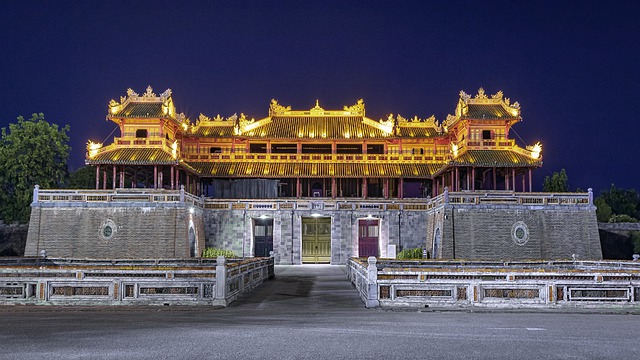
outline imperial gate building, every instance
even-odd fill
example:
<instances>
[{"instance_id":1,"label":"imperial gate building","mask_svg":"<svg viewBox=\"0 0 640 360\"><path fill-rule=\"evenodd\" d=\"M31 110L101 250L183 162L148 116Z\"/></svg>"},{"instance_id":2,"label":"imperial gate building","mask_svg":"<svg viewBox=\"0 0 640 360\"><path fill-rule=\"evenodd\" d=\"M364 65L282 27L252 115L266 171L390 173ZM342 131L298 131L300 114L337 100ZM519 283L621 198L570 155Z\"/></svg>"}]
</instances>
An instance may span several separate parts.
<instances>
[{"instance_id":1,"label":"imperial gate building","mask_svg":"<svg viewBox=\"0 0 640 360\"><path fill-rule=\"evenodd\" d=\"M520 105L505 98L501 92L488 96L481 88L474 97L461 91L453 114L438 122L434 116L423 118L389 114L378 120L367 117L363 99L340 110L324 110L317 100L310 110L294 110L272 99L266 117L257 119L243 115L209 117L201 114L195 123L176 110L170 89L157 96L149 86L142 96L129 89L126 95L109 103L107 119L117 124L121 134L108 145L89 142L86 163L96 168L95 190L74 193L83 205L73 204L73 194L41 190L34 196L32 224L38 219L38 234L30 228L27 253L46 249L62 256L98 256L96 241L124 245L114 248L105 244L101 253L119 257L178 257L197 256L205 246L228 249L240 256L268 256L272 250L277 264L321 263L343 264L349 256L393 257L395 252L407 248L423 247L430 258L531 259L567 257L577 253L586 258L601 258L592 194L532 194L532 170L543 165L540 143L520 148L510 136L511 127L522 119ZM45 239L41 235L52 219L89 223L76 239ZM576 225L560 229L557 225L569 219ZM90 219L77 208L92 209ZM177 224L167 235L166 223ZM104 235L105 226L110 227L108 240ZM65 213L61 208L76 209ZM61 199L53 206L52 199Z\"/></svg>"}]
</instances>

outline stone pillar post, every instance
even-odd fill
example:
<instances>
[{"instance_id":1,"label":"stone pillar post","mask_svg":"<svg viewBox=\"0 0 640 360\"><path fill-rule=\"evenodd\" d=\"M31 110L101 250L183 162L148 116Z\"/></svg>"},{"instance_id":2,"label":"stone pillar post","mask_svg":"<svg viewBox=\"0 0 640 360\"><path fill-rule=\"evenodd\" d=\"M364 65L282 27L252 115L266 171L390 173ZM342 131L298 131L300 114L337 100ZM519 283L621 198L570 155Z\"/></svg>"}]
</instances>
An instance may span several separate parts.
<instances>
[{"instance_id":1,"label":"stone pillar post","mask_svg":"<svg viewBox=\"0 0 640 360\"><path fill-rule=\"evenodd\" d=\"M448 187L445 187L444 190L444 202L445 204L449 204L449 192Z\"/></svg>"},{"instance_id":2,"label":"stone pillar post","mask_svg":"<svg viewBox=\"0 0 640 360\"><path fill-rule=\"evenodd\" d=\"M589 205L594 205L593 190L592 188L588 188L588 197Z\"/></svg>"},{"instance_id":3,"label":"stone pillar post","mask_svg":"<svg viewBox=\"0 0 640 360\"><path fill-rule=\"evenodd\" d=\"M227 306L226 295L226 259L222 256L218 256L216 260L216 276L215 295L215 299L213 303L215 305Z\"/></svg>"},{"instance_id":4,"label":"stone pillar post","mask_svg":"<svg viewBox=\"0 0 640 360\"><path fill-rule=\"evenodd\" d=\"M379 306L378 294L377 277L377 265L376 267L377 260L374 256L368 257L367 280L367 297L365 306L368 308L376 307Z\"/></svg>"},{"instance_id":5,"label":"stone pillar post","mask_svg":"<svg viewBox=\"0 0 640 360\"><path fill-rule=\"evenodd\" d=\"M180 202L185 202L185 190L184 185L181 185L180 188Z\"/></svg>"},{"instance_id":6,"label":"stone pillar post","mask_svg":"<svg viewBox=\"0 0 640 360\"><path fill-rule=\"evenodd\" d=\"M33 192L33 196L32 203L38 203L39 185L35 185L34 188Z\"/></svg>"}]
</instances>

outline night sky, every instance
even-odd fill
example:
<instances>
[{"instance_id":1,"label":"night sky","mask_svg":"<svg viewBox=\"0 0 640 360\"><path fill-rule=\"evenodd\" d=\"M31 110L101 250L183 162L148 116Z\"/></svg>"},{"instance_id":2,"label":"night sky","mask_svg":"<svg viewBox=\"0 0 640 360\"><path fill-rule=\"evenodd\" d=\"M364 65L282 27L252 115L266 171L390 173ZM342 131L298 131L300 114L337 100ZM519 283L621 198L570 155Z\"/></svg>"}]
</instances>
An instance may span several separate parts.
<instances>
[{"instance_id":1,"label":"night sky","mask_svg":"<svg viewBox=\"0 0 640 360\"><path fill-rule=\"evenodd\" d=\"M539 141L543 144L544 167L534 172L534 190L541 190L543 178L565 167L572 189L592 187L598 192L611 186L640 189L640 148L638 144L640 92L640 4L636 1L463 2L445 1L335 1L205 1L199 2L143 1L4 1L0 15L0 127L5 127L19 116L42 111L49 122L71 125L71 170L83 165L86 140L104 141L116 125L105 120L108 101L125 95L129 86L141 95L149 84L157 94L171 87L176 107L195 122L199 114L228 116L242 112L255 119L267 116L270 98L296 109L312 109L317 98L324 109L338 109L364 98L368 118L383 119L390 113L425 118L433 114L441 121L454 111L460 90L475 95L481 86L491 95L502 89L506 97L521 104L523 121L515 125L511 134L521 147Z\"/></svg>"}]
</instances>

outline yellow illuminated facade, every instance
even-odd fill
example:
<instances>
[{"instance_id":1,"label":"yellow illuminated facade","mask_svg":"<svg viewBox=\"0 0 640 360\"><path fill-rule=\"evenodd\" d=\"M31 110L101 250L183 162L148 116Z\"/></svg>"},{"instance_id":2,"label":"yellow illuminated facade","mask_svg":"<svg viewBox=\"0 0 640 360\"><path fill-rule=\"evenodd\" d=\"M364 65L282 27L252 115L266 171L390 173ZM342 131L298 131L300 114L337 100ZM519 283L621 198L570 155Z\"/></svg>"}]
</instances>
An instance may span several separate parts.
<instances>
[{"instance_id":1,"label":"yellow illuminated facade","mask_svg":"<svg viewBox=\"0 0 640 360\"><path fill-rule=\"evenodd\" d=\"M170 89L157 96L149 86L142 96L129 89L119 102L111 100L107 119L119 125L120 135L108 146L88 142L86 164L96 166L96 188L129 187L177 188L183 184L188 192L216 197L264 197L397 198L434 196L443 192L446 186L452 191L497 190L531 191L531 170L542 165L541 144L521 148L509 137L510 127L521 120L519 103L513 103L500 92L487 97L482 87L474 97L461 91L454 114L439 122L434 116L423 119L416 116L406 118L399 114L389 114L378 120L367 117L363 99L340 110L324 110L317 99L314 107L308 110L294 110L272 99L267 117L255 119L242 113L228 117L200 115L195 122L175 110ZM250 195L226 190L243 183L245 188L261 188Z\"/></svg>"}]
</instances>

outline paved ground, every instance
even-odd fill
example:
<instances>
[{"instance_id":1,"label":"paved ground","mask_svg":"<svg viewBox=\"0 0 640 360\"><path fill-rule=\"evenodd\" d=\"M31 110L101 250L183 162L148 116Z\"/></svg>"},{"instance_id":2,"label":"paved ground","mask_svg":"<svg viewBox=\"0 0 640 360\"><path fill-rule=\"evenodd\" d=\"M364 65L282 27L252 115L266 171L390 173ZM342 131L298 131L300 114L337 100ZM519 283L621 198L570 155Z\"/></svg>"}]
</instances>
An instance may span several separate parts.
<instances>
[{"instance_id":1,"label":"paved ground","mask_svg":"<svg viewBox=\"0 0 640 360\"><path fill-rule=\"evenodd\" d=\"M277 279L266 283L249 296L239 299L226 309L161 307L103 308L72 308L8 307L0 308L0 359L71 359L84 358L107 359L326 359L407 359L633 359L640 355L640 315L549 313L496 313L394 311L365 308L350 283L346 282L342 266L278 266L276 270Z\"/></svg>"}]
</instances>

